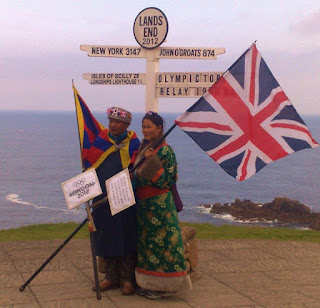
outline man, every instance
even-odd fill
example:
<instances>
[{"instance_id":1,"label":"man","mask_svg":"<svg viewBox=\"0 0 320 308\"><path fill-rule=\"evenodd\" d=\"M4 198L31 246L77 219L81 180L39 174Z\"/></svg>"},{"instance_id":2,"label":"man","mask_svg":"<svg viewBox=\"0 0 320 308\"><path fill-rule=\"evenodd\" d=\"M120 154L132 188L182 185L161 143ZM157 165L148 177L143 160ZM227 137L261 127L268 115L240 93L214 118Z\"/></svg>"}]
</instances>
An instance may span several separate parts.
<instances>
[{"instance_id":1,"label":"man","mask_svg":"<svg viewBox=\"0 0 320 308\"><path fill-rule=\"evenodd\" d=\"M122 295L131 295L135 293L134 285L135 281L134 273L136 264L136 219L135 206L132 206L121 212L113 216L111 214L109 203L105 202L97 207L92 214L97 231L93 233L94 240L97 256L104 259L105 267L105 278L100 284L101 291L122 287ZM94 162L93 166L96 170L103 193L102 195L94 199L95 202L105 197L106 193L105 181L111 177L129 166L131 158L134 153L139 147L140 143L135 133L127 130L131 122L131 113L124 109L117 107L108 108L109 129L102 130L92 144L86 155L86 160ZM97 291L94 286L92 291Z\"/></svg>"}]
</instances>

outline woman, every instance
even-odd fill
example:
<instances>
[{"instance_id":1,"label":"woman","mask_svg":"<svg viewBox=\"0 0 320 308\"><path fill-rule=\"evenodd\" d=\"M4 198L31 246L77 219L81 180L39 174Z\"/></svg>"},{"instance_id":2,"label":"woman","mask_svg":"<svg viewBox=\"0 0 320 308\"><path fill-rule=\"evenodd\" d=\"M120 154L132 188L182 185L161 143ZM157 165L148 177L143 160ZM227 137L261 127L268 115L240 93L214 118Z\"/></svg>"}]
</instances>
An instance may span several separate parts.
<instances>
[{"instance_id":1,"label":"woman","mask_svg":"<svg viewBox=\"0 0 320 308\"><path fill-rule=\"evenodd\" d=\"M191 283L190 278L187 273L183 251L183 244L178 223L178 217L170 187L177 181L177 165L175 155L171 147L163 140L154 150L154 147L163 136L163 119L157 113L149 112L143 117L142 124L142 131L144 138L139 149L135 165L138 166L135 171L137 188L136 193L137 201L138 261L136 271L136 282L141 289L137 292L149 298L155 298L166 297L181 289L191 289ZM142 160L143 162L139 167Z\"/></svg>"}]
</instances>

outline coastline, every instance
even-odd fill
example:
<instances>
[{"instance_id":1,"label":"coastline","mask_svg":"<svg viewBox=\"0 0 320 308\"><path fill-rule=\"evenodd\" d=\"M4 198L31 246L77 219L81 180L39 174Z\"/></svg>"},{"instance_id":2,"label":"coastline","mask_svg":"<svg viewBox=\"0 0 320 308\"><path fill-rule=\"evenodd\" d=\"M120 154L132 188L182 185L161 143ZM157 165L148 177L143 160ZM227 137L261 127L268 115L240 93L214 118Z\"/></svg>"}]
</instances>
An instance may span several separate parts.
<instances>
[{"instance_id":1,"label":"coastline","mask_svg":"<svg viewBox=\"0 0 320 308\"><path fill-rule=\"evenodd\" d=\"M1 204L4 206L0 206L0 230L9 230L36 225L47 224L74 223L80 224L86 217L86 213L85 209L81 207L78 209L71 210L61 209L51 209L45 206L41 207L30 204L25 204L23 208L23 213L21 213L21 204L17 203L12 204L8 201ZM191 207L184 207L183 211L178 213L179 220L184 223L190 223L209 224L215 226L229 225L236 226L282 228L290 228L299 230L308 230L307 224L293 223L285 223L277 221L244 220L242 221L228 213L223 213L219 214L210 212L211 208L206 207L202 204Z\"/></svg>"},{"instance_id":2,"label":"coastline","mask_svg":"<svg viewBox=\"0 0 320 308\"><path fill-rule=\"evenodd\" d=\"M221 220L219 221L225 222L222 224L227 224L239 226L245 226L250 227L254 226L259 227L284 228L290 228L298 230L311 230L313 229L309 229L307 224L297 223L287 223L276 221L269 220L260 221L256 219L240 220L228 213L219 214L211 213L209 208L204 207L203 205L199 205L200 212L204 215L209 215L216 219Z\"/></svg>"},{"instance_id":3,"label":"coastline","mask_svg":"<svg viewBox=\"0 0 320 308\"><path fill-rule=\"evenodd\" d=\"M256 203L247 199L240 200L235 198L234 202L222 204L220 203L208 204L200 205L205 209L207 213L213 214L213 216L241 223L251 223L262 224L272 226L276 226L307 229L316 230L320 230L320 213L316 212L312 212L311 208L297 200L292 200L285 197L275 197L273 201L265 203Z\"/></svg>"}]
</instances>

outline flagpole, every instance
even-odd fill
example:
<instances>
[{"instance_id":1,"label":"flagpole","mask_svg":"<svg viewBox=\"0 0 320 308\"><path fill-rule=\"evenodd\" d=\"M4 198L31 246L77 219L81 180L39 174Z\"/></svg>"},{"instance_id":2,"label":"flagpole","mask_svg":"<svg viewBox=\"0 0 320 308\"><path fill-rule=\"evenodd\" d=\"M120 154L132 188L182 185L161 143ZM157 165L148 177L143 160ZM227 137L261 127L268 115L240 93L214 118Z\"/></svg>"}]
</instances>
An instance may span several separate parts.
<instances>
[{"instance_id":1,"label":"flagpole","mask_svg":"<svg viewBox=\"0 0 320 308\"><path fill-rule=\"evenodd\" d=\"M101 292L99 284L99 280L97 266L97 259L94 242L93 236L93 232L96 232L96 230L92 215L90 208L89 201L85 201L85 206L87 214L87 219L85 220L89 221L89 229L91 248L92 257L94 273L95 282L97 297L98 300L102 299L101 298ZM80 154L82 170L83 173L85 170L82 153L81 142L79 124L78 118L77 107L76 103L75 90L74 93L75 105L77 120L78 136L79 140ZM74 83L72 79L72 85L74 91Z\"/></svg>"},{"instance_id":2,"label":"flagpole","mask_svg":"<svg viewBox=\"0 0 320 308\"><path fill-rule=\"evenodd\" d=\"M101 301L101 292L100 288L97 267L97 263L95 249L92 232L93 230L90 225L90 219L93 223L92 215L91 214L89 202L86 202L86 206L87 216L82 222L70 235L51 255L34 273L19 289L20 292L24 291L29 284L43 269L60 251L80 230L89 220L89 230L91 246L92 255L94 272L95 280L95 284L97 292L97 299ZM82 156L80 134L78 119L77 117L78 136L79 138L80 151L80 155L82 164L82 173L84 170L83 161ZM74 91L75 103L76 108L76 99ZM72 79L72 85L74 89L74 84ZM76 110L77 113L77 107ZM94 227L94 222L93 225Z\"/></svg>"},{"instance_id":3,"label":"flagpole","mask_svg":"<svg viewBox=\"0 0 320 308\"><path fill-rule=\"evenodd\" d=\"M40 273L43 269L61 250L76 234L86 223L88 220L88 218L86 218L70 235L52 254L51 255L34 273L19 289L20 292L24 291L24 290L29 283Z\"/></svg>"}]
</instances>

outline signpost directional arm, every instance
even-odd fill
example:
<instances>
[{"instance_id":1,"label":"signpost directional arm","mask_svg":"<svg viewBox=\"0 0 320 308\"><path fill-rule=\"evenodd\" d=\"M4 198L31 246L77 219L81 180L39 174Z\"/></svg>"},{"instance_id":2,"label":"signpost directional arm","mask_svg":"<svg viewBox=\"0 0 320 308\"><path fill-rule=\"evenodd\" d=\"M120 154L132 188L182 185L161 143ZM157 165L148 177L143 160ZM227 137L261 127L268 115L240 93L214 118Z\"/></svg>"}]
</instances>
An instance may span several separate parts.
<instances>
[{"instance_id":1,"label":"signpost directional arm","mask_svg":"<svg viewBox=\"0 0 320 308\"><path fill-rule=\"evenodd\" d=\"M131 58L145 58L146 56L146 51L142 47L134 46L124 46L104 45L80 45L80 50L85 51L87 52L88 56L95 57L110 57Z\"/></svg>"},{"instance_id":2,"label":"signpost directional arm","mask_svg":"<svg viewBox=\"0 0 320 308\"><path fill-rule=\"evenodd\" d=\"M213 60L217 59L217 55L224 54L225 52L225 48L216 48L196 47L159 47L158 49L157 47L157 52L156 56L157 58L168 59L194 59L209 60Z\"/></svg>"},{"instance_id":3,"label":"signpost directional arm","mask_svg":"<svg viewBox=\"0 0 320 308\"><path fill-rule=\"evenodd\" d=\"M90 84L99 85L145 85L146 75L147 74L141 73L85 73L84 75L83 73L83 78L89 81Z\"/></svg>"}]
</instances>

